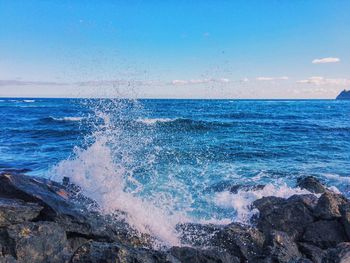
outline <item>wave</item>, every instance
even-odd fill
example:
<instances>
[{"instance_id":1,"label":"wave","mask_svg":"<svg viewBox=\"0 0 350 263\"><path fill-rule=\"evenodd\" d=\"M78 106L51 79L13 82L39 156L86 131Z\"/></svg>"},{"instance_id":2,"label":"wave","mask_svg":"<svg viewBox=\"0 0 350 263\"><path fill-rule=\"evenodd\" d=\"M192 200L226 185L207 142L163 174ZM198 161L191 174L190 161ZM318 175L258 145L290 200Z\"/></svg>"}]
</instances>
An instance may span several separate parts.
<instances>
[{"instance_id":1,"label":"wave","mask_svg":"<svg viewBox=\"0 0 350 263\"><path fill-rule=\"evenodd\" d=\"M215 204L220 207L233 209L236 213L235 221L242 223L249 223L252 217L258 213L258 210L252 208L252 204L254 201L263 197L272 196L280 197L284 198L288 198L293 195L298 194L311 194L309 191L298 188L292 188L288 186L285 182L279 182L278 184L274 184L270 183L261 189L245 190L240 190L235 194L228 191L224 191L216 194L214 200Z\"/></svg>"},{"instance_id":2,"label":"wave","mask_svg":"<svg viewBox=\"0 0 350 263\"><path fill-rule=\"evenodd\" d=\"M40 121L51 122L79 122L85 119L83 118L85 117L59 117L61 118L57 117L50 117L52 116L45 118L40 119L42 120Z\"/></svg>"},{"instance_id":3,"label":"wave","mask_svg":"<svg viewBox=\"0 0 350 263\"><path fill-rule=\"evenodd\" d=\"M176 121L178 119L174 118L176 119L166 118L146 118L142 119L138 119L137 121L142 123L150 125L158 123L163 123Z\"/></svg>"},{"instance_id":4,"label":"wave","mask_svg":"<svg viewBox=\"0 0 350 263\"><path fill-rule=\"evenodd\" d=\"M149 125L147 126L164 127L175 128L179 130L183 129L184 130L188 129L193 130L207 130L212 128L221 127L228 127L232 126L232 124L227 122L213 121L205 120L197 120L186 118L141 118L137 119L138 124L139 123Z\"/></svg>"}]
</instances>

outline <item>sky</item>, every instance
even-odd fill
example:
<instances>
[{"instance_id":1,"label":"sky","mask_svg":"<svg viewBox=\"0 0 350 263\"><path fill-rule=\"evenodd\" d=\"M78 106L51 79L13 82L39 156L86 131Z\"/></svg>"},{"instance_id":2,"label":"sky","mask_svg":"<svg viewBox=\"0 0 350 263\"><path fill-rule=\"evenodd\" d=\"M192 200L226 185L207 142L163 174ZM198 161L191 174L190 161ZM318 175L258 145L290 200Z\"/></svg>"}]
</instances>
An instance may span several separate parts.
<instances>
[{"instance_id":1,"label":"sky","mask_svg":"<svg viewBox=\"0 0 350 263\"><path fill-rule=\"evenodd\" d=\"M124 0L94 0L0 0L0 97L98 97L118 96L152 98L205 98L276 99L333 98L343 89L350 89L350 0L296 0L292 1L272 0L267 1L181 0Z\"/></svg>"}]
</instances>

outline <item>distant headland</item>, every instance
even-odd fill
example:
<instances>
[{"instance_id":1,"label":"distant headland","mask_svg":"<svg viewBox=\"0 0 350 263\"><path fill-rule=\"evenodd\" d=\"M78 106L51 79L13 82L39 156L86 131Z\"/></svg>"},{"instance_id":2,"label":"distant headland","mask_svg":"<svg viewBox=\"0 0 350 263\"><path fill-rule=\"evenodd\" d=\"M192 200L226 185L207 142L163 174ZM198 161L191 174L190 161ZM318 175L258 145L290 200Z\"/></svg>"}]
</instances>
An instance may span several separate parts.
<instances>
[{"instance_id":1,"label":"distant headland","mask_svg":"<svg viewBox=\"0 0 350 263\"><path fill-rule=\"evenodd\" d=\"M350 100L350 90L344 90L335 98L338 100Z\"/></svg>"}]
</instances>

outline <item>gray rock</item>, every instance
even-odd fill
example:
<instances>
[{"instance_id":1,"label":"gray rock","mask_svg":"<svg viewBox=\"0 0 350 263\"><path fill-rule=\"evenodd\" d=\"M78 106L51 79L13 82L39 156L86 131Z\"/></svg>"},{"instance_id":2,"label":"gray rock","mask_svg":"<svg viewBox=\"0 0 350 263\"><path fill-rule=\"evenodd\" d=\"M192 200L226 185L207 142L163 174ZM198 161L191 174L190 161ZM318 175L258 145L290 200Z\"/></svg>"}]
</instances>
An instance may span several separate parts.
<instances>
[{"instance_id":1,"label":"gray rock","mask_svg":"<svg viewBox=\"0 0 350 263\"><path fill-rule=\"evenodd\" d=\"M311 260L312 262L317 263L322 263L322 259L323 259L325 255L325 251L318 247L307 243L301 242L297 245L299 245L299 249L302 254L307 258Z\"/></svg>"},{"instance_id":2,"label":"gray rock","mask_svg":"<svg viewBox=\"0 0 350 263\"><path fill-rule=\"evenodd\" d=\"M4 255L6 256L0 256L0 263L14 263L18 262L14 257L9 255Z\"/></svg>"},{"instance_id":3,"label":"gray rock","mask_svg":"<svg viewBox=\"0 0 350 263\"><path fill-rule=\"evenodd\" d=\"M172 257L171 257L167 259L171 261L175 261L172 256L180 262L203 263L203 262L208 263L240 263L240 260L236 257L233 256L226 252L213 249L203 250L187 247L172 247L168 252Z\"/></svg>"},{"instance_id":4,"label":"gray rock","mask_svg":"<svg viewBox=\"0 0 350 263\"><path fill-rule=\"evenodd\" d=\"M331 247L335 247L339 243L347 241L347 238L343 226L336 220L322 220L309 225L306 229L302 239L306 242L310 243L321 248L326 249Z\"/></svg>"},{"instance_id":5,"label":"gray rock","mask_svg":"<svg viewBox=\"0 0 350 263\"><path fill-rule=\"evenodd\" d=\"M322 262L323 263L349 263L350 261L350 243L339 243L337 247L327 250L327 253L325 257Z\"/></svg>"},{"instance_id":6,"label":"gray rock","mask_svg":"<svg viewBox=\"0 0 350 263\"><path fill-rule=\"evenodd\" d=\"M99 241L116 242L123 242L133 244L146 244L149 240L143 240L137 236L130 226L123 222L119 221L114 218L107 219L99 213L95 213L88 211L86 207L70 200L71 193L61 185L52 181L40 178L26 176L18 174L0 174L0 197L11 199L19 199L25 202L29 202L38 204L43 207L39 219L43 221L53 221L59 224L64 228L66 232L95 239Z\"/></svg>"},{"instance_id":7,"label":"gray rock","mask_svg":"<svg viewBox=\"0 0 350 263\"><path fill-rule=\"evenodd\" d=\"M294 195L289 198L289 201L297 202L301 202L305 204L307 208L309 208L310 211L314 211L315 207L317 206L318 200L317 196L316 196L313 194L304 194L302 195Z\"/></svg>"},{"instance_id":8,"label":"gray rock","mask_svg":"<svg viewBox=\"0 0 350 263\"><path fill-rule=\"evenodd\" d=\"M266 239L265 247L264 251L268 253L269 256L273 262L290 262L295 261L301 258L302 258L302 256L298 249L297 245L285 232L277 231L273 230L267 240Z\"/></svg>"},{"instance_id":9,"label":"gray rock","mask_svg":"<svg viewBox=\"0 0 350 263\"><path fill-rule=\"evenodd\" d=\"M5 258L7 258L11 259L12 256L13 258L16 256L15 251L15 244L14 242L9 236L6 228L0 228L0 258L5 261ZM1 259L0 261L1 263Z\"/></svg>"},{"instance_id":10,"label":"gray rock","mask_svg":"<svg viewBox=\"0 0 350 263\"><path fill-rule=\"evenodd\" d=\"M218 233L225 228L223 227L225 226L220 226L212 224L204 224L188 223L184 223L182 224L178 224L176 227L177 232L180 233L181 240L182 244L199 247L200 246L211 246L213 241L212 238Z\"/></svg>"},{"instance_id":11,"label":"gray rock","mask_svg":"<svg viewBox=\"0 0 350 263\"><path fill-rule=\"evenodd\" d=\"M261 184L255 185L246 185L238 184L230 187L229 190L231 193L236 194L240 191L247 191L257 190L261 190L266 186Z\"/></svg>"},{"instance_id":12,"label":"gray rock","mask_svg":"<svg viewBox=\"0 0 350 263\"><path fill-rule=\"evenodd\" d=\"M84 244L76 250L74 254L71 259L72 263L82 262L87 263L98 263L103 262L110 263L108 262L133 263L154 263L167 262L165 253L160 252L152 250L142 249L136 249L118 244L119 243L105 243L99 242L91 241Z\"/></svg>"},{"instance_id":13,"label":"gray rock","mask_svg":"<svg viewBox=\"0 0 350 263\"><path fill-rule=\"evenodd\" d=\"M330 191L325 187L323 186L319 180L312 176L308 176L306 177L302 177L297 180L297 187L300 187L301 189L305 189L313 193L319 194L322 193L320 194Z\"/></svg>"},{"instance_id":14,"label":"gray rock","mask_svg":"<svg viewBox=\"0 0 350 263\"><path fill-rule=\"evenodd\" d=\"M244 261L253 261L262 254L265 240L263 233L253 227L234 223L227 226L214 235L212 241L212 245L224 249L232 255L237 256Z\"/></svg>"},{"instance_id":15,"label":"gray rock","mask_svg":"<svg viewBox=\"0 0 350 263\"><path fill-rule=\"evenodd\" d=\"M29 263L34 262L38 263L43 262L68 262L69 256L69 251L68 251L66 235L62 227L53 222L39 222L35 223L31 222L26 222L28 223L19 224L8 227L8 235L14 242L14 248L16 257L19 262Z\"/></svg>"},{"instance_id":16,"label":"gray rock","mask_svg":"<svg viewBox=\"0 0 350 263\"><path fill-rule=\"evenodd\" d=\"M14 224L22 223L23 222L32 220L38 216L43 207L35 203L27 203L20 200L14 199L0 198L0 227L8 226Z\"/></svg>"},{"instance_id":17,"label":"gray rock","mask_svg":"<svg viewBox=\"0 0 350 263\"><path fill-rule=\"evenodd\" d=\"M319 199L317 205L314 210L314 215L322 219L333 219L341 217L340 208L340 207L344 205L348 202L345 197L339 194L337 194L330 192L325 192Z\"/></svg>"},{"instance_id":18,"label":"gray rock","mask_svg":"<svg viewBox=\"0 0 350 263\"><path fill-rule=\"evenodd\" d=\"M343 225L348 238L350 239L350 204L348 203L340 207L341 219L341 221Z\"/></svg>"},{"instance_id":19,"label":"gray rock","mask_svg":"<svg viewBox=\"0 0 350 263\"><path fill-rule=\"evenodd\" d=\"M259 217L255 221L259 229L267 235L273 230L276 230L285 232L294 240L298 240L302 235L306 226L312 223L314 220L312 213L309 208L302 199L293 197L286 199L274 197L264 197L255 201L252 205L259 210Z\"/></svg>"}]
</instances>

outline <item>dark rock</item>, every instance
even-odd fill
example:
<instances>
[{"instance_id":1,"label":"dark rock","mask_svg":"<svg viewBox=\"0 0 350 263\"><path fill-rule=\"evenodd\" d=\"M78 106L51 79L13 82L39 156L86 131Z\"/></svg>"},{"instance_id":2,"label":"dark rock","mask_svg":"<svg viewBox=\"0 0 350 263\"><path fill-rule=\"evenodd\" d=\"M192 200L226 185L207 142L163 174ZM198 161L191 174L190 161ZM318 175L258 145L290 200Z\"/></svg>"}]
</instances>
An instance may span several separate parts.
<instances>
[{"instance_id":1,"label":"dark rock","mask_svg":"<svg viewBox=\"0 0 350 263\"><path fill-rule=\"evenodd\" d=\"M285 232L277 231L272 231L266 241L264 250L269 256L270 259L271 257L272 262L290 262L295 261L301 258L302 256L298 249L297 245L296 244Z\"/></svg>"},{"instance_id":2,"label":"dark rock","mask_svg":"<svg viewBox=\"0 0 350 263\"><path fill-rule=\"evenodd\" d=\"M313 193L319 194L322 193L328 192L329 190L323 186L319 180L312 176L306 176L308 177L304 177L298 178L297 183L297 187L300 187L301 189L305 189Z\"/></svg>"},{"instance_id":3,"label":"dark rock","mask_svg":"<svg viewBox=\"0 0 350 263\"><path fill-rule=\"evenodd\" d=\"M181 242L186 245L199 247L200 246L210 246L212 243L212 238L223 229L224 229L224 226L220 226L211 224L205 224L186 223L182 224L178 224L176 227L177 232L180 233Z\"/></svg>"},{"instance_id":4,"label":"dark rock","mask_svg":"<svg viewBox=\"0 0 350 263\"><path fill-rule=\"evenodd\" d=\"M20 200L14 199L0 198L0 227L8 226L10 225L32 220L38 216L43 207L35 203L27 203Z\"/></svg>"},{"instance_id":5,"label":"dark rock","mask_svg":"<svg viewBox=\"0 0 350 263\"><path fill-rule=\"evenodd\" d=\"M98 212L89 212L86 207L70 200L71 194L61 185L55 182L49 180L16 174L0 174L0 197L20 199L26 202L36 203L43 207L38 219L44 221L53 221L59 223L69 233L75 233L88 239L92 238L99 241L114 242L128 242L131 244L138 243L136 244L146 243L137 236L130 226L123 222L114 219L108 220Z\"/></svg>"},{"instance_id":6,"label":"dark rock","mask_svg":"<svg viewBox=\"0 0 350 263\"><path fill-rule=\"evenodd\" d=\"M152 263L169 262L166 258L166 254L158 251L143 249L136 249L124 246L117 243L104 243L91 241L82 245L82 246L77 249L71 259L72 263L82 262L87 263L111 262L136 263Z\"/></svg>"},{"instance_id":7,"label":"dark rock","mask_svg":"<svg viewBox=\"0 0 350 263\"><path fill-rule=\"evenodd\" d=\"M322 259L323 259L325 255L325 251L318 247L307 243L302 242L298 244L300 252L307 258L311 260L312 262L317 263L322 263Z\"/></svg>"},{"instance_id":8,"label":"dark rock","mask_svg":"<svg viewBox=\"0 0 350 263\"><path fill-rule=\"evenodd\" d=\"M212 245L224 249L232 255L237 256L244 261L253 261L262 254L265 239L263 234L257 229L253 227L249 226L242 225L237 223L234 223L227 226L214 235L212 241Z\"/></svg>"},{"instance_id":9,"label":"dark rock","mask_svg":"<svg viewBox=\"0 0 350 263\"><path fill-rule=\"evenodd\" d=\"M347 241L347 238L343 226L336 220L330 220L332 221L325 220L321 220L323 221L318 221L306 227L306 229L302 239L306 242L313 244L321 248L326 249L331 247L335 247L339 243Z\"/></svg>"},{"instance_id":10,"label":"dark rock","mask_svg":"<svg viewBox=\"0 0 350 263\"><path fill-rule=\"evenodd\" d=\"M0 262L3 263L16 263L17 261L14 257L9 255L4 255L6 256L0 256Z\"/></svg>"},{"instance_id":11,"label":"dark rock","mask_svg":"<svg viewBox=\"0 0 350 263\"><path fill-rule=\"evenodd\" d=\"M344 89L336 98L338 100L350 100L350 90L348 90L348 91Z\"/></svg>"},{"instance_id":12,"label":"dark rock","mask_svg":"<svg viewBox=\"0 0 350 263\"><path fill-rule=\"evenodd\" d=\"M261 190L266 186L261 184L255 185L244 185L238 184L230 187L229 190L231 193L236 194L240 191L248 191Z\"/></svg>"},{"instance_id":13,"label":"dark rock","mask_svg":"<svg viewBox=\"0 0 350 263\"><path fill-rule=\"evenodd\" d=\"M212 185L206 189L206 192L218 192L229 191L232 193L237 194L239 190L240 191L243 191L260 190L264 188L266 186L261 184L256 185L249 183L251 184L234 184L233 182L229 181L223 181Z\"/></svg>"},{"instance_id":14,"label":"dark rock","mask_svg":"<svg viewBox=\"0 0 350 263\"><path fill-rule=\"evenodd\" d=\"M345 203L347 204L341 206L340 209L341 217L341 221L343 225L348 238L350 239L350 205L349 203Z\"/></svg>"},{"instance_id":15,"label":"dark rock","mask_svg":"<svg viewBox=\"0 0 350 263\"><path fill-rule=\"evenodd\" d=\"M327 253L322 263L349 263L350 261L350 243L341 243L335 248L334 248L327 250Z\"/></svg>"},{"instance_id":16,"label":"dark rock","mask_svg":"<svg viewBox=\"0 0 350 263\"><path fill-rule=\"evenodd\" d=\"M294 240L298 240L302 235L306 226L313 222L314 220L313 216L309 208L305 203L303 199L299 198L292 197L288 199L279 198L275 197L264 197L255 201L253 204L260 212L259 216L256 220L257 227L267 235L273 230L276 230L285 232Z\"/></svg>"},{"instance_id":17,"label":"dark rock","mask_svg":"<svg viewBox=\"0 0 350 263\"><path fill-rule=\"evenodd\" d=\"M318 202L318 198L313 194L305 194L301 195L294 195L289 198L289 201L296 202L301 202L305 204L309 209L311 211L313 211L315 208Z\"/></svg>"},{"instance_id":18,"label":"dark rock","mask_svg":"<svg viewBox=\"0 0 350 263\"><path fill-rule=\"evenodd\" d=\"M52 222L28 222L15 225L8 227L8 235L14 242L15 254L19 262L27 262L29 263L34 262L38 263L43 262L67 262L69 258L66 235L63 228L57 224Z\"/></svg>"},{"instance_id":19,"label":"dark rock","mask_svg":"<svg viewBox=\"0 0 350 263\"><path fill-rule=\"evenodd\" d=\"M320 197L314 211L315 216L320 218L323 219L334 219L340 217L341 217L340 208L343 205L347 203L347 202L346 198L339 194L337 194L330 192L326 192Z\"/></svg>"},{"instance_id":20,"label":"dark rock","mask_svg":"<svg viewBox=\"0 0 350 263\"><path fill-rule=\"evenodd\" d=\"M172 262L176 261L171 258L174 257L180 262L203 263L203 262L208 263L240 263L240 260L236 257L233 256L226 252L213 249L207 250L200 250L188 247L172 247L168 253L173 257L166 258Z\"/></svg>"},{"instance_id":21,"label":"dark rock","mask_svg":"<svg viewBox=\"0 0 350 263\"><path fill-rule=\"evenodd\" d=\"M10 238L6 229L7 228L0 228L0 259L1 257L5 257L4 258L8 256L10 257L14 257L16 256L15 251L15 245L14 241ZM0 260L0 262L2 262L1 259Z\"/></svg>"}]
</instances>

